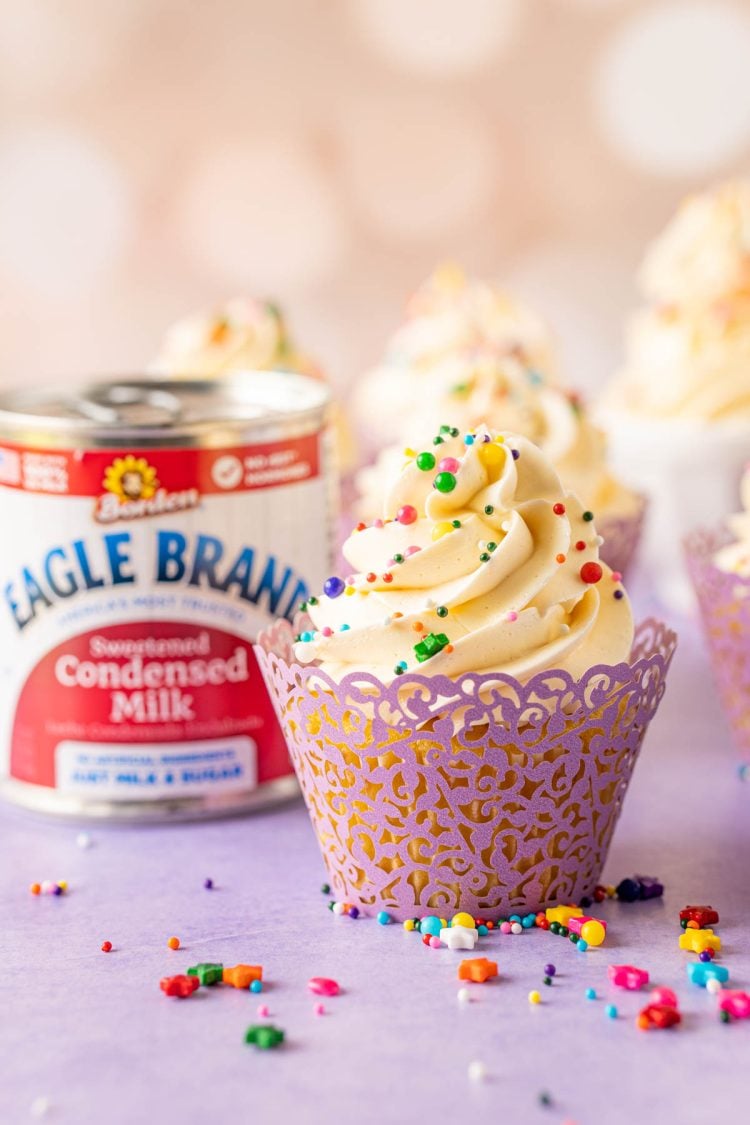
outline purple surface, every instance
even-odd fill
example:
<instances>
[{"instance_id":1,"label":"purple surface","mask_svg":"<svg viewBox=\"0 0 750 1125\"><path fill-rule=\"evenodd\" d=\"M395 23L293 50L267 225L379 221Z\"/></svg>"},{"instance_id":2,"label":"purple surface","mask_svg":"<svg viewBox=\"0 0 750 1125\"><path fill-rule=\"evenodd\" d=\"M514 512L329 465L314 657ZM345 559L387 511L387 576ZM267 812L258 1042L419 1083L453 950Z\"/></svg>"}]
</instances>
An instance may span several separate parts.
<instances>
[{"instance_id":1,"label":"purple surface","mask_svg":"<svg viewBox=\"0 0 750 1125\"><path fill-rule=\"evenodd\" d=\"M315 666L303 667L293 662L294 627L282 620L260 637L256 649L259 665L274 702L337 897L372 911L389 910L395 919L462 910L487 920L592 896L645 734L662 698L676 638L671 630L652 619L643 623L636 635L630 664L594 666L580 682L561 670L541 672L523 685L507 674L468 674L455 678L408 671L387 685L371 674L351 673L337 683Z\"/></svg>"},{"instance_id":2,"label":"purple surface","mask_svg":"<svg viewBox=\"0 0 750 1125\"><path fill-rule=\"evenodd\" d=\"M691 1125L744 1117L749 1088L750 1021L723 1026L716 1017L716 999L686 981L687 954L678 949L677 911L688 902L710 902L721 911L722 962L730 968L732 986L750 988L749 904L750 790L738 780L726 729L716 703L696 630L684 626L662 709L651 726L604 872L610 882L635 873L659 875L667 886L666 898L633 905L609 903L600 909L611 925L603 948L581 955L566 941L535 930L516 938L490 935L474 952L497 960L502 979L470 987L477 1000L462 1008L456 1001L458 952L427 950L414 933L330 915L319 889L324 872L303 805L234 822L132 830L91 829L91 850L76 847L76 825L48 823L3 807L0 882L4 980L0 1040L0 1122L29 1122L34 1099L49 1098L48 1121L92 1125L127 1125L146 1120L183 1123L436 1121L516 1118L532 1125L669 1122ZM259 997L222 987L181 1002L161 995L159 977L210 960L263 962L269 988ZM606 984L606 965L624 961L649 968L653 982L677 989L685 1024L674 1032L638 1032L633 1019L647 997L615 991ZM273 1022L287 1030L289 1044L277 1052L259 1052L241 1041L260 1001L269 1004ZM345 994L324 1003L330 1014L317 1019L305 984L312 974L337 977ZM32 898L27 884L47 878L68 878L68 896ZM466 1075L472 1059L486 1064L488 1081L473 1085ZM552 960L559 970L552 988L541 985L543 966ZM165 947L169 935L178 934L186 948L175 953ZM530 1008L526 994L538 986L545 1003ZM603 1011L611 999L623 1017L609 1022ZM550 1109L537 1105L542 1089L554 1097ZM99 951L105 937L116 945L109 956ZM584 1000L587 986L597 988L599 1000ZM215 879L216 891L203 890L205 876Z\"/></svg>"}]
</instances>

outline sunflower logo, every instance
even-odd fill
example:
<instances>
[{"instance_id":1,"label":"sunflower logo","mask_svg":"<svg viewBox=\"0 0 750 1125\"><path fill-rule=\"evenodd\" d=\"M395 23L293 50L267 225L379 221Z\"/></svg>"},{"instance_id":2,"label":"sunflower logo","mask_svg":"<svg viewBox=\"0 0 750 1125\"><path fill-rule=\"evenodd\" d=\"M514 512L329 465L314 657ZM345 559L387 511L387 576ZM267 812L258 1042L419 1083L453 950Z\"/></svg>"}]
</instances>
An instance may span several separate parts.
<instances>
[{"instance_id":1,"label":"sunflower logo","mask_svg":"<svg viewBox=\"0 0 750 1125\"><path fill-rule=\"evenodd\" d=\"M143 499L151 499L159 487L159 482L156 476L156 469L148 463L146 458L129 455L117 458L106 470L102 484L106 491L118 497L121 503Z\"/></svg>"}]
</instances>

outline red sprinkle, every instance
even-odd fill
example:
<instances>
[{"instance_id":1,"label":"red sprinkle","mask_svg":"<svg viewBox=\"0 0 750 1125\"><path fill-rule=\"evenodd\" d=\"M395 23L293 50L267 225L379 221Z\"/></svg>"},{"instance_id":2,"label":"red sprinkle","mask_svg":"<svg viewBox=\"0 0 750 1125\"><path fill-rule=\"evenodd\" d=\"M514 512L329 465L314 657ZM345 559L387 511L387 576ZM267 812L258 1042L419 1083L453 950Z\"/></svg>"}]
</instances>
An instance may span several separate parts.
<instances>
[{"instance_id":1,"label":"red sprinkle","mask_svg":"<svg viewBox=\"0 0 750 1125\"><path fill-rule=\"evenodd\" d=\"M408 525L414 523L418 517L417 509L411 505L405 505L398 509L396 516L396 520L403 525Z\"/></svg>"},{"instance_id":2,"label":"red sprinkle","mask_svg":"<svg viewBox=\"0 0 750 1125\"><path fill-rule=\"evenodd\" d=\"M556 560L558 564L563 564L566 560L566 556L563 554L557 554L556 556Z\"/></svg>"},{"instance_id":3,"label":"red sprinkle","mask_svg":"<svg viewBox=\"0 0 750 1125\"><path fill-rule=\"evenodd\" d=\"M589 584L595 584L601 580L603 573L602 567L596 561L590 561L583 564L580 571L580 576L583 582Z\"/></svg>"},{"instance_id":4,"label":"red sprinkle","mask_svg":"<svg viewBox=\"0 0 750 1125\"><path fill-rule=\"evenodd\" d=\"M361 531L365 530L366 526L365 522L360 522L356 525L355 530L357 531Z\"/></svg>"},{"instance_id":5,"label":"red sprinkle","mask_svg":"<svg viewBox=\"0 0 750 1125\"><path fill-rule=\"evenodd\" d=\"M576 542L575 546L576 550L581 551L585 549L586 545L584 541L580 540Z\"/></svg>"},{"instance_id":6,"label":"red sprinkle","mask_svg":"<svg viewBox=\"0 0 750 1125\"><path fill-rule=\"evenodd\" d=\"M388 583L393 582L393 576L390 572L386 572L381 576L383 582Z\"/></svg>"},{"instance_id":7,"label":"red sprinkle","mask_svg":"<svg viewBox=\"0 0 750 1125\"><path fill-rule=\"evenodd\" d=\"M560 516L565 514L566 510L565 505L559 502L553 505L553 510L554 514Z\"/></svg>"},{"instance_id":8,"label":"red sprinkle","mask_svg":"<svg viewBox=\"0 0 750 1125\"><path fill-rule=\"evenodd\" d=\"M371 583L375 582L377 577L373 572L369 572L366 576L366 581L370 583Z\"/></svg>"},{"instance_id":9,"label":"red sprinkle","mask_svg":"<svg viewBox=\"0 0 750 1125\"><path fill-rule=\"evenodd\" d=\"M112 942L107 940L103 942L101 948L103 952L107 953L111 951L113 947Z\"/></svg>"}]
</instances>

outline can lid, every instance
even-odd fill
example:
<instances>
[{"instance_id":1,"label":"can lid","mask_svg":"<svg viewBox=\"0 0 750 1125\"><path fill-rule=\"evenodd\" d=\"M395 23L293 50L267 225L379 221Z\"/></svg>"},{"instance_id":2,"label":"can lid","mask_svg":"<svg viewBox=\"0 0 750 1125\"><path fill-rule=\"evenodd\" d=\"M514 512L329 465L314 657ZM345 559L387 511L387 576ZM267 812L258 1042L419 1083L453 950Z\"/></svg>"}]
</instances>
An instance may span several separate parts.
<instances>
[{"instance_id":1,"label":"can lid","mask_svg":"<svg viewBox=\"0 0 750 1125\"><path fill-rule=\"evenodd\" d=\"M0 395L0 430L33 428L54 433L95 433L103 437L144 432L153 439L160 431L174 439L175 431L194 432L222 423L287 422L321 411L330 401L330 392L324 382L301 374L272 371L246 371L212 379L135 377L69 387L14 390Z\"/></svg>"}]
</instances>

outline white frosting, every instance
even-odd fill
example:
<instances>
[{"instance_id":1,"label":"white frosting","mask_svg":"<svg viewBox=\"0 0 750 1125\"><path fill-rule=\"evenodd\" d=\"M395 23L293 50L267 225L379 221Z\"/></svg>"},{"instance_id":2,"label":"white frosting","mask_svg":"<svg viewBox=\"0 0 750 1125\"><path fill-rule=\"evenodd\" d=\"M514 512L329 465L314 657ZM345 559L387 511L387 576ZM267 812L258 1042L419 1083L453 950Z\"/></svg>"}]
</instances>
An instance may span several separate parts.
<instances>
[{"instance_id":1,"label":"white frosting","mask_svg":"<svg viewBox=\"0 0 750 1125\"><path fill-rule=\"evenodd\" d=\"M296 656L303 662L317 661L335 679L351 671L369 670L387 683L405 669L456 676L469 671L507 673L523 681L542 670L561 667L577 678L597 663L614 664L629 658L634 624L628 598L598 556L599 538L576 496L565 491L545 454L527 438L507 432L501 434L480 427L466 445L460 433L410 458L391 488L385 507L387 519L353 533L344 546L344 555L355 571L346 590L312 599L308 608L316 630L296 643ZM420 662L418 644L437 636L439 652ZM436 485L445 481L450 488L443 492Z\"/></svg>"},{"instance_id":2,"label":"white frosting","mask_svg":"<svg viewBox=\"0 0 750 1125\"><path fill-rule=\"evenodd\" d=\"M750 467L747 467L743 476L740 488L740 492L743 511L729 517L727 523L735 538L734 542L720 549L714 556L714 561L721 570L746 578L750 578Z\"/></svg>"}]
</instances>

